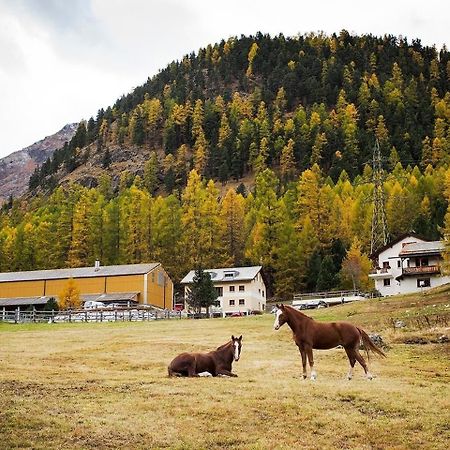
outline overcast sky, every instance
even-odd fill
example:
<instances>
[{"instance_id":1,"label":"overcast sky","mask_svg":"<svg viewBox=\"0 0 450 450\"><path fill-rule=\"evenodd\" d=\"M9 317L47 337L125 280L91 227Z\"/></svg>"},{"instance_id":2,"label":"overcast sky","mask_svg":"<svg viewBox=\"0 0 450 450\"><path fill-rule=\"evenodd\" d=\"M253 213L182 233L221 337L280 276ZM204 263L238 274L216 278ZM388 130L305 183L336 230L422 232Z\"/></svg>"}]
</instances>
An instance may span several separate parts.
<instances>
[{"instance_id":1,"label":"overcast sky","mask_svg":"<svg viewBox=\"0 0 450 450\"><path fill-rule=\"evenodd\" d=\"M375 2L340 0L303 1L298 0L20 0L0 0L0 157L29 145L60 129L65 124L94 116L99 108L112 105L117 98L130 91L172 61L209 44L234 36L262 31L274 35L281 32L287 36L313 31L338 32L344 28L354 33L391 34L420 39L425 44L450 47L450 2L445 0L379 0Z\"/></svg>"}]
</instances>

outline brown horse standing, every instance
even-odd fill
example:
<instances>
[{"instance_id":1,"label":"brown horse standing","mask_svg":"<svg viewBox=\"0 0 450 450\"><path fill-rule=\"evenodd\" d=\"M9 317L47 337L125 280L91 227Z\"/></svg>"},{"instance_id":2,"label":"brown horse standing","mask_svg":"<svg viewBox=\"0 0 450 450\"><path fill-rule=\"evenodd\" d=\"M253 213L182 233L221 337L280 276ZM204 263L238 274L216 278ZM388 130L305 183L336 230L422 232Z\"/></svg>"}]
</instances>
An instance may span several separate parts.
<instances>
[{"instance_id":1,"label":"brown horse standing","mask_svg":"<svg viewBox=\"0 0 450 450\"><path fill-rule=\"evenodd\" d=\"M206 376L216 376L220 375L234 377L238 376L231 372L233 360L238 361L240 356L242 345L242 334L239 338L232 336L230 341L214 350L208 353L183 353L174 358L168 367L168 372L169 376L185 376L189 377Z\"/></svg>"},{"instance_id":2,"label":"brown horse standing","mask_svg":"<svg viewBox=\"0 0 450 450\"><path fill-rule=\"evenodd\" d=\"M320 323L309 317L297 310L289 306L281 304L277 306L278 310L276 314L274 325L274 329L277 330L286 322L292 330L294 340L299 349L301 355L303 368L303 378L307 378L306 363L306 358L308 357L311 373L311 379L314 380L318 377L314 368L313 349L330 349L340 345L345 349L350 363L350 369L348 375L348 379L352 378L354 365L357 360L363 368L368 379L372 379L372 375L369 372L365 361L359 352L360 341L362 340L368 356L368 349L386 358L386 356L371 340L365 331L347 322L340 322Z\"/></svg>"}]
</instances>

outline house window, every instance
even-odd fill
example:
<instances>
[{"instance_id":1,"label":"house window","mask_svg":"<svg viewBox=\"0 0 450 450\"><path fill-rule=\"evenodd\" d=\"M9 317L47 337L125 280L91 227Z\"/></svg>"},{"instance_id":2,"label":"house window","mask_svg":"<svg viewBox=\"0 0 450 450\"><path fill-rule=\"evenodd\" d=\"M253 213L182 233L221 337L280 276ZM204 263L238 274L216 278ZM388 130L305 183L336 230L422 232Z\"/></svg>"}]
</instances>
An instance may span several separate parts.
<instances>
[{"instance_id":1,"label":"house window","mask_svg":"<svg viewBox=\"0 0 450 450\"><path fill-rule=\"evenodd\" d=\"M239 305L245 305L245 299L239 299Z\"/></svg>"},{"instance_id":2,"label":"house window","mask_svg":"<svg viewBox=\"0 0 450 450\"><path fill-rule=\"evenodd\" d=\"M227 279L232 279L234 278L236 273L234 272L225 272L224 274L224 278Z\"/></svg>"},{"instance_id":3,"label":"house window","mask_svg":"<svg viewBox=\"0 0 450 450\"><path fill-rule=\"evenodd\" d=\"M162 272L158 272L158 285L163 286L165 283L164 273Z\"/></svg>"},{"instance_id":4,"label":"house window","mask_svg":"<svg viewBox=\"0 0 450 450\"><path fill-rule=\"evenodd\" d=\"M401 262L399 259L397 262L397 267L400 268L401 268Z\"/></svg>"},{"instance_id":5,"label":"house window","mask_svg":"<svg viewBox=\"0 0 450 450\"><path fill-rule=\"evenodd\" d=\"M230 292L234 292L235 290L235 286L229 286L229 290Z\"/></svg>"},{"instance_id":6,"label":"house window","mask_svg":"<svg viewBox=\"0 0 450 450\"><path fill-rule=\"evenodd\" d=\"M239 292L244 292L245 290L245 286L241 285L239 287Z\"/></svg>"},{"instance_id":7,"label":"house window","mask_svg":"<svg viewBox=\"0 0 450 450\"><path fill-rule=\"evenodd\" d=\"M264 291L262 291L262 297L264 297Z\"/></svg>"},{"instance_id":8,"label":"house window","mask_svg":"<svg viewBox=\"0 0 450 450\"><path fill-rule=\"evenodd\" d=\"M391 279L387 278L383 280L384 286L390 286L390 280Z\"/></svg>"},{"instance_id":9,"label":"house window","mask_svg":"<svg viewBox=\"0 0 450 450\"><path fill-rule=\"evenodd\" d=\"M229 305L232 306L236 305L235 304L235 300L234 299L230 299L229 301Z\"/></svg>"},{"instance_id":10,"label":"house window","mask_svg":"<svg viewBox=\"0 0 450 450\"><path fill-rule=\"evenodd\" d=\"M151 279L152 278L151 280L153 284L155 281L155 274L153 271L151 275L152 275Z\"/></svg>"},{"instance_id":11,"label":"house window","mask_svg":"<svg viewBox=\"0 0 450 450\"><path fill-rule=\"evenodd\" d=\"M223 287L215 287L216 291L218 297L222 297L223 295Z\"/></svg>"},{"instance_id":12,"label":"house window","mask_svg":"<svg viewBox=\"0 0 450 450\"><path fill-rule=\"evenodd\" d=\"M416 258L416 267L427 266L429 265L427 256L422 258Z\"/></svg>"},{"instance_id":13,"label":"house window","mask_svg":"<svg viewBox=\"0 0 450 450\"><path fill-rule=\"evenodd\" d=\"M421 288L424 287L431 287L430 278L425 278L423 279L417 279L417 287Z\"/></svg>"},{"instance_id":14,"label":"house window","mask_svg":"<svg viewBox=\"0 0 450 450\"><path fill-rule=\"evenodd\" d=\"M220 307L220 301L216 300L214 303L215 308L216 307Z\"/></svg>"},{"instance_id":15,"label":"house window","mask_svg":"<svg viewBox=\"0 0 450 450\"><path fill-rule=\"evenodd\" d=\"M388 269L390 269L389 261L384 261L383 264L383 268Z\"/></svg>"}]
</instances>

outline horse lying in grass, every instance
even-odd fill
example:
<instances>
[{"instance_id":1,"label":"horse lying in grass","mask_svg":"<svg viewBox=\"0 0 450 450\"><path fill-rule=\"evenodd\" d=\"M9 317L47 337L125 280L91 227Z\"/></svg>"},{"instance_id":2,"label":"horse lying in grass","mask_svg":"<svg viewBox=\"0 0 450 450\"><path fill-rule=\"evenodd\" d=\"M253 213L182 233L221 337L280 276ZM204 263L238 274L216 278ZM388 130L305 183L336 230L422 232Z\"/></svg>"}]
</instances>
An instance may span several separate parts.
<instances>
[{"instance_id":1,"label":"horse lying in grass","mask_svg":"<svg viewBox=\"0 0 450 450\"><path fill-rule=\"evenodd\" d=\"M183 353L174 358L168 367L168 373L169 377L176 376L180 377L217 376L221 376L238 377L232 371L232 361L239 361L242 345L242 335L238 338L231 335L231 341L229 341L215 350L207 353Z\"/></svg>"},{"instance_id":2,"label":"horse lying in grass","mask_svg":"<svg viewBox=\"0 0 450 450\"><path fill-rule=\"evenodd\" d=\"M367 357L369 357L369 350L382 356L386 357L383 351L378 348L371 340L365 331L347 322L340 322L320 323L300 312L292 307L282 304L276 305L278 309L275 316L274 329L277 330L286 322L293 331L293 338L301 354L303 370L303 379L307 378L306 361L308 357L312 380L317 379L317 374L314 368L313 349L330 349L340 345L345 349L350 363L350 369L348 373L348 380L352 379L355 362L358 361L363 368L365 372L367 379L372 379L366 363L359 351L360 341L362 340L367 353Z\"/></svg>"}]
</instances>

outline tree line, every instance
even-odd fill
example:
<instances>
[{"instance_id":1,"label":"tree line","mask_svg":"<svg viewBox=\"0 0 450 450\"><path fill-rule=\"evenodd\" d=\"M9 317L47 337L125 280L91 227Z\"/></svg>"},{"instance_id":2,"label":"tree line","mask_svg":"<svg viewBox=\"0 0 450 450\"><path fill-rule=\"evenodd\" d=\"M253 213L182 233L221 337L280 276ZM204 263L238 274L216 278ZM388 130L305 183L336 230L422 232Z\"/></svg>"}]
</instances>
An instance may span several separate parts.
<instances>
[{"instance_id":1,"label":"tree line","mask_svg":"<svg viewBox=\"0 0 450 450\"><path fill-rule=\"evenodd\" d=\"M106 173L101 176L98 187L89 189L74 183L59 187L48 197L36 197L29 203L15 199L10 208L0 212L0 271L89 266L99 259L105 265L160 261L176 284L190 269L254 265L263 265L270 292L280 298L289 298L294 292L346 288L370 288L368 280L373 185L371 168L366 164L362 174L352 180L344 170L335 182L315 164L292 181L284 183L270 167L260 171L250 192L242 187L228 187L202 177L194 168L188 175L185 188L165 196L153 195L153 191L140 176L123 175L117 192L113 190L111 179ZM428 166L423 170L397 162L393 170L385 173L386 210L390 237L413 231L431 239L438 239L450 225L448 202L450 194L450 169Z\"/></svg>"}]
</instances>

